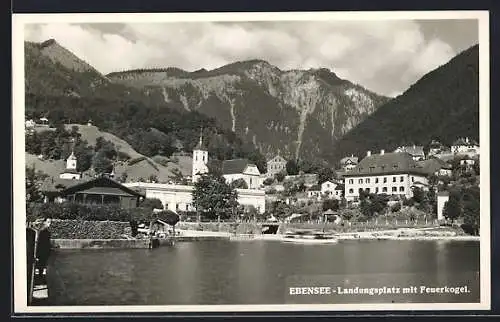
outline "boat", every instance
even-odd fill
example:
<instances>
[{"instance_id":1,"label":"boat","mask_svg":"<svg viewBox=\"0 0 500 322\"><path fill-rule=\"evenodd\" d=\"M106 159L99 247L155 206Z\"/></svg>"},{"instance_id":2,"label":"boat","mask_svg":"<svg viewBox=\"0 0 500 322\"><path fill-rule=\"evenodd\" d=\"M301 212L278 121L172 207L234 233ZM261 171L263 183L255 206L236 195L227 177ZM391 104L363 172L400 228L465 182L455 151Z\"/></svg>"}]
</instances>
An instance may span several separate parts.
<instances>
[{"instance_id":1,"label":"boat","mask_svg":"<svg viewBox=\"0 0 500 322\"><path fill-rule=\"evenodd\" d=\"M334 235L322 232L298 231L296 232L289 232L285 233L281 240L284 242L298 243L303 244L334 244L338 243L338 239Z\"/></svg>"}]
</instances>

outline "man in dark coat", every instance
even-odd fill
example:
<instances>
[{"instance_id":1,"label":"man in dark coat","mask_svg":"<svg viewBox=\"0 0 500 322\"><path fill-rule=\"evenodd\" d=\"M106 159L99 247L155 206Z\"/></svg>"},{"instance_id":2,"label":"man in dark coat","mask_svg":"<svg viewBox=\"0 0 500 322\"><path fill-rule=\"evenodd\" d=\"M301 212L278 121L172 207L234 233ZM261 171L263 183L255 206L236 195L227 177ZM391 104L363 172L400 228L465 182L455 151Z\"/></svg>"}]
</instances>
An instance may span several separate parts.
<instances>
[{"instance_id":1,"label":"man in dark coat","mask_svg":"<svg viewBox=\"0 0 500 322\"><path fill-rule=\"evenodd\" d=\"M33 266L35 262L35 256L34 252L35 248L35 235L36 235L35 231L31 228L27 227L26 230L26 244L27 250L26 248L27 271L27 292L28 300L29 302L31 288L32 274L33 270Z\"/></svg>"},{"instance_id":2,"label":"man in dark coat","mask_svg":"<svg viewBox=\"0 0 500 322\"><path fill-rule=\"evenodd\" d=\"M39 231L37 249L37 256L36 254L37 260L36 267L38 270L38 276L42 276L45 269L46 269L51 250L50 233L49 229L50 225L50 219L45 219L42 226Z\"/></svg>"}]
</instances>

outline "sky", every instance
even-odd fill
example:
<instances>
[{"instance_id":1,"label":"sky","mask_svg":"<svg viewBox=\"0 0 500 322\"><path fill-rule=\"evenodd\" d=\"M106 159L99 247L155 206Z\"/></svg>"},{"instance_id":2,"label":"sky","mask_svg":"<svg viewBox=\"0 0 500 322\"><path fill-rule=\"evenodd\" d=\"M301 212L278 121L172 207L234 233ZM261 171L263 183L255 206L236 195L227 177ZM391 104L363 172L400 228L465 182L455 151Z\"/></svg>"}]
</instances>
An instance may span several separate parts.
<instances>
[{"instance_id":1,"label":"sky","mask_svg":"<svg viewBox=\"0 0 500 322\"><path fill-rule=\"evenodd\" d=\"M25 40L40 42L52 38L104 74L131 69L176 67L191 71L203 68L210 70L232 62L253 59L265 60L283 70L318 68L327 68L341 77L382 95L395 96L403 92L423 75L443 64L462 51L478 43L478 20L449 20L384 20L362 21L282 21L220 22L121 23L70 24L66 23L32 24L25 26Z\"/></svg>"}]
</instances>

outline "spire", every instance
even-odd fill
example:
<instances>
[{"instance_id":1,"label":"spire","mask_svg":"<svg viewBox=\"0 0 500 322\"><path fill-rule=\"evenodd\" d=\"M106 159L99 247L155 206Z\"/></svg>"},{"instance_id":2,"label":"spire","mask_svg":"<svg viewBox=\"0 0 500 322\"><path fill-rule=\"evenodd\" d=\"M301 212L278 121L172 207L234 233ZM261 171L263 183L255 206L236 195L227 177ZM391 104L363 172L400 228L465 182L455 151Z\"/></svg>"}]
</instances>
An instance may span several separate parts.
<instances>
[{"instance_id":1,"label":"spire","mask_svg":"<svg viewBox=\"0 0 500 322\"><path fill-rule=\"evenodd\" d=\"M203 126L200 130L200 136L198 145L194 148L197 150L204 150L203 145Z\"/></svg>"}]
</instances>

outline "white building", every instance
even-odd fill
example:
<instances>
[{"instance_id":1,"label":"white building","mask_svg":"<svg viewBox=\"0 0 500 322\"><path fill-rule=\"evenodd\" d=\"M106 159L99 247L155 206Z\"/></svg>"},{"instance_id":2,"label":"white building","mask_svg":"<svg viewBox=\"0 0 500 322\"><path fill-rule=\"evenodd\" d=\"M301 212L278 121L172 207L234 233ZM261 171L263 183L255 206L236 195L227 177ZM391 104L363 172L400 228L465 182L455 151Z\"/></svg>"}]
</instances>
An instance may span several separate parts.
<instances>
[{"instance_id":1,"label":"white building","mask_svg":"<svg viewBox=\"0 0 500 322\"><path fill-rule=\"evenodd\" d=\"M286 171L286 165L287 161L282 157L278 155L273 158L267 161L267 169L266 176L269 177L274 177L275 174Z\"/></svg>"},{"instance_id":2,"label":"white building","mask_svg":"<svg viewBox=\"0 0 500 322\"><path fill-rule=\"evenodd\" d=\"M155 183L134 182L124 184L127 188L140 189L145 192L146 198L156 198L160 200L165 208L174 211L194 211L196 210L193 204L192 193L194 189L194 186L185 185L165 184ZM236 189L238 197L237 201L240 205L247 206L253 206L261 213L265 213L265 192L260 190L250 189Z\"/></svg>"},{"instance_id":3,"label":"white building","mask_svg":"<svg viewBox=\"0 0 500 322\"><path fill-rule=\"evenodd\" d=\"M479 148L479 144L473 140L471 140L467 137L465 138L460 138L455 141L451 147L451 152L456 155L458 154L461 155L466 155L470 157L473 157L480 154Z\"/></svg>"},{"instance_id":4,"label":"white building","mask_svg":"<svg viewBox=\"0 0 500 322\"><path fill-rule=\"evenodd\" d=\"M437 219L440 220L441 220L445 219L444 214L444 207L446 203L449 199L449 193L445 191L444 191L437 193Z\"/></svg>"},{"instance_id":5,"label":"white building","mask_svg":"<svg viewBox=\"0 0 500 322\"><path fill-rule=\"evenodd\" d=\"M329 198L333 198L340 199L341 195L341 191L336 189L338 185L335 183L330 181L326 181L321 184L321 193L323 196L327 196Z\"/></svg>"},{"instance_id":6,"label":"white building","mask_svg":"<svg viewBox=\"0 0 500 322\"><path fill-rule=\"evenodd\" d=\"M66 163L66 168L64 172L60 174L60 179L74 179L78 180L81 179L81 173L76 170L77 168L77 159L73 152L72 152L70 156L67 158Z\"/></svg>"},{"instance_id":7,"label":"white building","mask_svg":"<svg viewBox=\"0 0 500 322\"><path fill-rule=\"evenodd\" d=\"M399 153L405 152L409 154L410 154L414 161L420 161L425 159L424 147L422 146L413 145L411 146L401 146L394 150L394 152Z\"/></svg>"},{"instance_id":8,"label":"white building","mask_svg":"<svg viewBox=\"0 0 500 322\"><path fill-rule=\"evenodd\" d=\"M261 186L262 182L261 174L256 165L250 162L246 159L235 159L231 160L227 160L223 161L222 166L222 170L223 176L226 180L226 182L230 184L235 180L242 179L246 182L248 189L257 189Z\"/></svg>"},{"instance_id":9,"label":"white building","mask_svg":"<svg viewBox=\"0 0 500 322\"><path fill-rule=\"evenodd\" d=\"M200 175L208 173L208 166L207 168L208 160L208 151L204 148L202 135L200 135L200 139L198 144L193 150L192 176L192 181L193 183L197 182L200 177Z\"/></svg>"},{"instance_id":10,"label":"white building","mask_svg":"<svg viewBox=\"0 0 500 322\"><path fill-rule=\"evenodd\" d=\"M340 160L340 165L342 169L347 172L348 171L350 171L355 168L358 163L359 162L358 157L354 157L354 155L349 156L351 157L345 157Z\"/></svg>"},{"instance_id":11,"label":"white building","mask_svg":"<svg viewBox=\"0 0 500 322\"><path fill-rule=\"evenodd\" d=\"M427 173L415 162L410 154L406 153L386 153L382 149L380 154L371 155L369 150L367 156L351 171L344 174L345 190L345 198L349 201L357 201L361 190L371 193L403 196L410 199L413 195L412 188L416 185L428 185Z\"/></svg>"}]
</instances>

